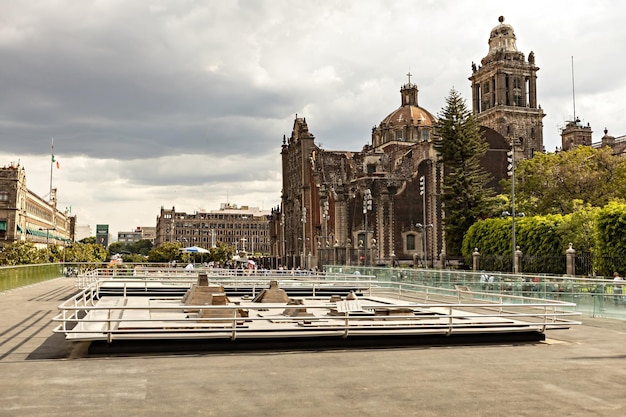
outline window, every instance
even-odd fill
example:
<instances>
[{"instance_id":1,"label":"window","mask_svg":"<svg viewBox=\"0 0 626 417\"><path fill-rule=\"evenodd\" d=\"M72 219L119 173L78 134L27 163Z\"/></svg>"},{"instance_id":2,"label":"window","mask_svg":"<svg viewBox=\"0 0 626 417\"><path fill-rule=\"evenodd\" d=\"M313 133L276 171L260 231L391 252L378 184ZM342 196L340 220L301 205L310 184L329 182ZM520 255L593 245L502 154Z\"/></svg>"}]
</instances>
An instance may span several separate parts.
<instances>
[{"instance_id":1,"label":"window","mask_svg":"<svg viewBox=\"0 0 626 417\"><path fill-rule=\"evenodd\" d=\"M360 247L364 244L365 240L365 233L363 232L360 233L359 232L357 236L358 242L357 241L359 247Z\"/></svg>"},{"instance_id":2,"label":"window","mask_svg":"<svg viewBox=\"0 0 626 417\"><path fill-rule=\"evenodd\" d=\"M416 250L416 235L414 234L408 234L406 237L406 248L408 251L412 251Z\"/></svg>"},{"instance_id":3,"label":"window","mask_svg":"<svg viewBox=\"0 0 626 417\"><path fill-rule=\"evenodd\" d=\"M8 201L9 199L9 193L6 191L0 191L0 201Z\"/></svg>"}]
</instances>

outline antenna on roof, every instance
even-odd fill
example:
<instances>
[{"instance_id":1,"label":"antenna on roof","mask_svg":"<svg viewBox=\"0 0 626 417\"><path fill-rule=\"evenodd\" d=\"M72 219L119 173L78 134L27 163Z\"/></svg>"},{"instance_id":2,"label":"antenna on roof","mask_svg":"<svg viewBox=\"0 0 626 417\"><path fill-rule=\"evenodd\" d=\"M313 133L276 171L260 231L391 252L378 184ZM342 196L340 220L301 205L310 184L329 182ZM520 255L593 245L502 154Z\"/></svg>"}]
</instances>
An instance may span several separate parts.
<instances>
[{"instance_id":1,"label":"antenna on roof","mask_svg":"<svg viewBox=\"0 0 626 417\"><path fill-rule=\"evenodd\" d=\"M574 73L574 60L572 55L571 59L571 63L572 83L572 94L573 102L574 120L572 121L576 122L577 119L576 114L575 96L575 92Z\"/></svg>"}]
</instances>

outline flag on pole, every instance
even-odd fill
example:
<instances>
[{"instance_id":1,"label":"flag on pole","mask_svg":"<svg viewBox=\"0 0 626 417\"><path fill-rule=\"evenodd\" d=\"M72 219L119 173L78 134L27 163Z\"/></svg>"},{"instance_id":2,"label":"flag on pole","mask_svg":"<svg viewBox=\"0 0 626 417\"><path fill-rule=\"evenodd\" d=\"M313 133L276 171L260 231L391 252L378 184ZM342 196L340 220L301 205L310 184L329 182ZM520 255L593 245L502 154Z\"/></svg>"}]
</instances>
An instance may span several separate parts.
<instances>
[{"instance_id":1,"label":"flag on pole","mask_svg":"<svg viewBox=\"0 0 626 417\"><path fill-rule=\"evenodd\" d=\"M60 165L58 160L56 160L54 154L52 154L52 163L57 167L55 168L60 169Z\"/></svg>"}]
</instances>

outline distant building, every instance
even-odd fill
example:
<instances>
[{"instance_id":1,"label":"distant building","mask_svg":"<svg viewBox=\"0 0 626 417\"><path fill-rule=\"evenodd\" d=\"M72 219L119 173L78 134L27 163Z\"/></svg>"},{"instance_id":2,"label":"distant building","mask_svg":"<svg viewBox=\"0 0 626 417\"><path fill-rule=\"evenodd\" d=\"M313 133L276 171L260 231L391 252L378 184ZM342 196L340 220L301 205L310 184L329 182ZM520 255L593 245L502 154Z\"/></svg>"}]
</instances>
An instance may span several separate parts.
<instances>
[{"instance_id":1,"label":"distant building","mask_svg":"<svg viewBox=\"0 0 626 417\"><path fill-rule=\"evenodd\" d=\"M208 249L214 246L219 242L232 246L238 251L245 251L251 254L269 254L270 250L269 227L270 210L261 210L256 207L243 206L239 207L231 204L222 204L219 210L205 211L191 213L177 212L173 206L171 210L162 207L157 219L155 246L159 246L166 242L178 242L184 246L200 246Z\"/></svg>"},{"instance_id":2,"label":"distant building","mask_svg":"<svg viewBox=\"0 0 626 417\"><path fill-rule=\"evenodd\" d=\"M75 230L75 241L79 242L80 241L86 238L94 236L92 229L90 225L76 225Z\"/></svg>"},{"instance_id":3,"label":"distant building","mask_svg":"<svg viewBox=\"0 0 626 417\"><path fill-rule=\"evenodd\" d=\"M141 240L150 240L154 244L156 233L156 227L136 227L135 231L125 232L118 232L118 236L117 241L126 244L132 244L137 242Z\"/></svg>"},{"instance_id":4,"label":"distant building","mask_svg":"<svg viewBox=\"0 0 626 417\"><path fill-rule=\"evenodd\" d=\"M608 146L613 150L613 154L616 155L626 157L626 135L615 137L608 134L608 129L604 128L604 136L602 137L600 142L591 144L593 147L598 148Z\"/></svg>"},{"instance_id":5,"label":"distant building","mask_svg":"<svg viewBox=\"0 0 626 417\"><path fill-rule=\"evenodd\" d=\"M141 240L148 240L154 245L156 238L156 227L154 226L145 226L141 227L142 234L141 235Z\"/></svg>"},{"instance_id":6,"label":"distant building","mask_svg":"<svg viewBox=\"0 0 626 417\"><path fill-rule=\"evenodd\" d=\"M562 149L564 151L570 150L578 146L592 146L592 131L590 125L583 126L579 119L577 117L576 120L567 122L565 127L561 129Z\"/></svg>"},{"instance_id":7,"label":"distant building","mask_svg":"<svg viewBox=\"0 0 626 417\"><path fill-rule=\"evenodd\" d=\"M68 211L61 212L57 208L56 189L51 190L50 200L45 200L27 188L25 169L18 164L12 163L10 165L0 168L0 248L6 244L18 241L29 241L41 248L54 244L64 246L74 240L74 234L76 217L69 215Z\"/></svg>"},{"instance_id":8,"label":"distant building","mask_svg":"<svg viewBox=\"0 0 626 417\"><path fill-rule=\"evenodd\" d=\"M611 148L614 155L626 157L626 136L615 137L608 134L608 129L604 128L604 135L599 142L592 142L592 131L589 123L583 125L578 117L576 121L567 121L565 127L561 129L562 146L560 150L564 151L568 151L578 146L590 146L596 149L607 147Z\"/></svg>"},{"instance_id":9,"label":"distant building","mask_svg":"<svg viewBox=\"0 0 626 417\"><path fill-rule=\"evenodd\" d=\"M111 240L111 237L109 233L109 225L103 224L97 224L96 227L96 243L101 244L104 248L108 247Z\"/></svg>"},{"instance_id":10,"label":"distant building","mask_svg":"<svg viewBox=\"0 0 626 417\"><path fill-rule=\"evenodd\" d=\"M140 227L138 227L135 231L125 232L118 232L117 241L117 242L125 244L132 244L137 242L142 239L142 231Z\"/></svg>"}]
</instances>

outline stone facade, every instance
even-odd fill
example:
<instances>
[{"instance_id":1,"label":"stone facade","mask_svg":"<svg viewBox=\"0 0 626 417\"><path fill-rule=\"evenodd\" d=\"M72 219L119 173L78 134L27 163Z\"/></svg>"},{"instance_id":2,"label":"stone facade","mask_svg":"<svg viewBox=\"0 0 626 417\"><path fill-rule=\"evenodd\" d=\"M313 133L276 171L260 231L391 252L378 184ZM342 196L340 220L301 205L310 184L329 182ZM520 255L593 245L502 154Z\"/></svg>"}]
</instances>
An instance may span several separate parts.
<instances>
[{"instance_id":1,"label":"stone facade","mask_svg":"<svg viewBox=\"0 0 626 417\"><path fill-rule=\"evenodd\" d=\"M372 265L389 265L399 263L435 266L446 262L443 226L444 211L440 200L444 172L433 147L435 118L430 112L419 106L417 85L412 82L408 73L408 82L400 87L401 105L373 128L371 142L360 151L330 151L317 146L305 118L296 116L290 138L284 136L282 148L283 188L280 206L272 210L270 227L272 254L282 259L282 264L288 267L314 268L329 264ZM507 176L507 153L512 142L517 145L518 158L530 157L534 151L543 151L542 119L544 115L536 100L536 68L532 52L528 61L516 50L512 28L501 22L491 33L489 55L482 60L483 66L473 68L472 81L474 111L483 125L482 130L490 148L481 163L494 177L489 186L501 192L499 181ZM489 95L484 86L495 87L494 93Z\"/></svg>"},{"instance_id":2,"label":"stone facade","mask_svg":"<svg viewBox=\"0 0 626 417\"><path fill-rule=\"evenodd\" d=\"M534 53L530 52L527 60L522 52L517 50L515 33L510 25L504 23L504 17L499 18L500 23L490 33L488 54L481 61L481 65L472 64L472 75L468 78L471 82L473 111L482 125L492 128L506 138L507 142L516 145L516 153L522 158L531 158L534 152L544 152L543 137L543 111L537 102L537 72L540 68L535 65Z\"/></svg>"},{"instance_id":3,"label":"stone facade","mask_svg":"<svg viewBox=\"0 0 626 417\"><path fill-rule=\"evenodd\" d=\"M56 189L53 189L49 202L27 189L25 169L18 164L11 164L0 169L0 249L5 244L17 241L31 241L39 248L43 248L48 244L56 244L62 246L74 240L74 234L76 217L56 209Z\"/></svg>"},{"instance_id":4,"label":"stone facade","mask_svg":"<svg viewBox=\"0 0 626 417\"><path fill-rule=\"evenodd\" d=\"M216 245L218 241L222 243L232 245L236 250L253 254L260 254L264 256L270 254L269 221L270 211L248 206L237 207L231 204L223 204L219 210L204 211L191 213L176 211L175 206L168 210L162 207L156 221L156 227L155 246L159 246L166 242L178 242L184 246L199 246L207 249Z\"/></svg>"}]
</instances>

